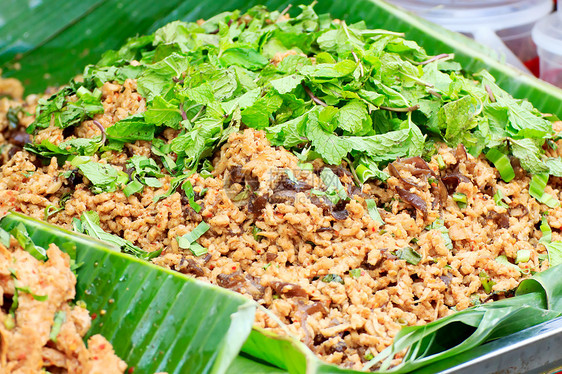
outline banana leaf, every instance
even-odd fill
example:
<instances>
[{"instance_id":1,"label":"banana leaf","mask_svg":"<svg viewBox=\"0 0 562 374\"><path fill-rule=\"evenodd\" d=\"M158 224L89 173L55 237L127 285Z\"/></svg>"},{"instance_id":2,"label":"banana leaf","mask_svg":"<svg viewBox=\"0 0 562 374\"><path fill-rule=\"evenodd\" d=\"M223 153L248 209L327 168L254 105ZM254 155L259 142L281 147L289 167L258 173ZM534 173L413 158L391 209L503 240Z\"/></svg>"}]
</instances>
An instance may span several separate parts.
<instances>
[{"instance_id":1,"label":"banana leaf","mask_svg":"<svg viewBox=\"0 0 562 374\"><path fill-rule=\"evenodd\" d=\"M360 373L323 363L302 343L289 337L281 337L258 328L252 329L256 309L255 303L237 294L153 265L128 255L117 252L114 247L86 236L67 231L17 213L10 213L0 221L0 227L8 231L22 223L35 244L45 247L54 242L63 250L75 254L77 264L83 263L77 270L77 298L86 302L91 313L96 313L89 335L101 333L113 344L117 354L139 373L166 371L170 373L287 373ZM405 373L435 363L458 362L458 355L468 352L485 343L559 317L562 313L562 288L561 265L547 270L521 282L515 297L467 309L423 326L404 327L395 338L394 344L379 354L371 363L383 363L380 372ZM388 364L395 354L408 348L404 363L388 370Z\"/></svg>"},{"instance_id":2,"label":"banana leaf","mask_svg":"<svg viewBox=\"0 0 562 374\"><path fill-rule=\"evenodd\" d=\"M272 9L283 9L289 4L310 3L310 1L264 0L245 1L237 0L203 2L191 0L145 1L125 2L121 0L85 0L77 3L64 0L49 0L25 2L10 0L3 4L0 26L0 63L6 77L16 77L22 80L30 92L39 92L49 85L59 85L67 82L69 78L81 72L86 64L96 62L104 51L120 47L129 36L150 33L168 22L178 19L189 21L209 17L226 10L245 9L261 3ZM562 90L518 71L502 63L491 50L459 34L451 32L413 15L381 0L332 1L320 0L316 7L319 13L328 12L337 18L346 19L349 23L364 20L369 28L382 28L405 33L407 38L417 41L433 55L452 51L467 71L476 71L487 68L497 80L499 85L515 97L528 99L541 111L562 116Z\"/></svg>"},{"instance_id":3,"label":"banana leaf","mask_svg":"<svg viewBox=\"0 0 562 374\"><path fill-rule=\"evenodd\" d=\"M45 247L54 242L64 251L76 253L76 263L81 265L77 270L77 299L86 302L89 312L96 315L87 337L101 332L112 344L118 356L125 360L135 373L154 373L160 371L171 373L224 373L237 356L253 325L255 310L254 304L240 295L187 277L179 273L168 270L118 252L106 244L83 235L70 232L16 213L11 213L0 221L0 226L7 232L23 222L34 244ZM234 367L244 367L242 362L237 359Z\"/></svg>"}]
</instances>

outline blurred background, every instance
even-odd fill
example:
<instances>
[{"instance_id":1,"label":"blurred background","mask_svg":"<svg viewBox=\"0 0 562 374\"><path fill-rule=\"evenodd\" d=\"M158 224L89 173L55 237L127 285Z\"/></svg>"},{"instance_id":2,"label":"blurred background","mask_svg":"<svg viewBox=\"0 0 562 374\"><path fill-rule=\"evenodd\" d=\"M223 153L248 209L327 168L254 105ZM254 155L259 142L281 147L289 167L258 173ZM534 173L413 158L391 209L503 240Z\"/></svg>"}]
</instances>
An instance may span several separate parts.
<instances>
[{"instance_id":1,"label":"blurred background","mask_svg":"<svg viewBox=\"0 0 562 374\"><path fill-rule=\"evenodd\" d=\"M493 49L497 52L499 58L525 72L534 74L555 85L562 87L562 12L553 12L556 8L556 1L548 0L400 0L394 0L393 3L426 19L454 31L460 32Z\"/></svg>"}]
</instances>

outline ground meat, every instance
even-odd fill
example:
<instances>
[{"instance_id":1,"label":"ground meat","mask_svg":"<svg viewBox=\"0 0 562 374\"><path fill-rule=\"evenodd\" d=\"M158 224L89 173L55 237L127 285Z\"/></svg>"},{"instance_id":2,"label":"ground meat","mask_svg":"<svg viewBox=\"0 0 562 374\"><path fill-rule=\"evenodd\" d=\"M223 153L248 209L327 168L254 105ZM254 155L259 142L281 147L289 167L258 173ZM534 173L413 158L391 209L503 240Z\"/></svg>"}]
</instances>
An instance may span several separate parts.
<instances>
[{"instance_id":1,"label":"ground meat","mask_svg":"<svg viewBox=\"0 0 562 374\"><path fill-rule=\"evenodd\" d=\"M435 157L426 165L411 159L413 167L387 171L393 176L385 183L368 183L357 189L350 172L334 169L340 181L353 198L330 205L310 190L326 190L317 173L299 169L297 156L285 149L271 147L263 131L248 129L231 136L212 159L214 169L210 178L194 173L188 179L197 195L202 209L196 214L178 191L155 203L154 196L165 193L170 186L171 176L161 178L162 188L145 187L143 191L128 198L121 192L94 194L81 178L65 177L61 172L74 170L68 163L60 167L55 158L37 166L36 157L24 151L17 151L0 169L0 210L13 209L43 220L46 206L57 205L64 194L72 194L63 210L48 217L50 222L70 229L72 220L89 210L98 212L102 229L121 236L148 251L163 250L154 263L248 295L277 315L288 326L285 330L264 313L258 311L255 324L282 334L287 331L303 341L325 361L361 369L366 353L376 354L388 346L402 326L424 324L490 298L482 286L479 274L484 271L494 284L492 290L500 299L528 275L493 260L503 254L513 263L518 250L527 249L531 252L530 260L523 265L526 273L548 268L544 246L538 244L541 233L537 225L547 208L528 194L529 176L523 173L509 183L504 183L495 168L483 157L477 158L442 145L437 152L448 167L441 174ZM137 94L135 81L128 81L122 86L108 82L104 85L102 97L105 113L95 117L106 128L129 115L143 111L146 103ZM198 241L209 253L200 258L179 247L176 238L194 229L203 220L211 227ZM127 152L105 152L105 161L121 168L132 154L151 156L150 143L138 142L127 146ZM467 207L460 209L444 187L437 191L430 180L446 177L447 188L467 195ZM554 240L561 240L562 208L555 208L547 215ZM422 257L416 266L401 259L398 251L408 246ZM385 224L375 221L366 210L365 199L375 199ZM99 130L87 120L73 133L89 137L96 136ZM489 193L498 189L509 199L509 208L498 207ZM442 219L453 247L448 249L443 230L427 228L438 218ZM39 137L59 140L65 135L51 129L40 130ZM561 192L553 183L546 191L558 198ZM326 167L320 159L313 162L315 172ZM562 146L549 151L552 158L560 155ZM164 132L162 139L168 142L174 134Z\"/></svg>"},{"instance_id":2,"label":"ground meat","mask_svg":"<svg viewBox=\"0 0 562 374\"><path fill-rule=\"evenodd\" d=\"M52 243L47 251L48 260L44 262L37 260L19 246L13 237L9 249L0 244L0 291L4 296L4 303L11 302L18 286L18 306L13 316L9 313L7 304L0 305L0 333L2 344L0 351L0 373L38 373L43 369L58 373L111 374L124 372L128 365L116 356L110 343L100 335L94 335L88 341L87 348L82 339L89 329L91 321L88 311L77 305L72 306L68 304L74 299L76 279L70 268L70 259ZM56 313L64 313L66 320L62 325L54 343L49 339ZM33 296L46 296L45 300L36 300ZM20 291L27 286L31 293Z\"/></svg>"}]
</instances>

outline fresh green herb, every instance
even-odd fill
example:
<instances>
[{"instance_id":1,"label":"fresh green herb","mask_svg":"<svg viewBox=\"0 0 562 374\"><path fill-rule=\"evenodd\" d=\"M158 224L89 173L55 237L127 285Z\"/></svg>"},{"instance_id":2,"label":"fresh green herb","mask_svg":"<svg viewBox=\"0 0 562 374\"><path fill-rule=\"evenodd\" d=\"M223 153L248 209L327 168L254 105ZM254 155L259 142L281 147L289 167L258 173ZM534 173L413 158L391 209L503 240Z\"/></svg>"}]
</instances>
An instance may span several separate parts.
<instances>
[{"instance_id":1,"label":"fresh green herb","mask_svg":"<svg viewBox=\"0 0 562 374\"><path fill-rule=\"evenodd\" d=\"M204 222L200 222L191 232L187 233L182 236L177 238L179 247L183 249L188 249L196 256L200 256L207 253L208 251L207 249L196 242L203 234L209 230L210 226Z\"/></svg>"},{"instance_id":2,"label":"fresh green herb","mask_svg":"<svg viewBox=\"0 0 562 374\"><path fill-rule=\"evenodd\" d=\"M28 294L35 300L40 301L42 302L47 300L48 299L48 295L39 295L35 294L30 290L29 286L22 286L20 285L18 280L15 280L15 288L20 292Z\"/></svg>"},{"instance_id":3,"label":"fresh green herb","mask_svg":"<svg viewBox=\"0 0 562 374\"><path fill-rule=\"evenodd\" d=\"M115 235L107 233L100 227L100 220L98 214L93 211L87 211L82 214L79 220L75 218L73 222L74 231L88 235L116 247L116 251L121 251L142 259L149 260L158 256L161 252L161 250L150 252L148 252L134 245L129 241Z\"/></svg>"},{"instance_id":4,"label":"fresh green herb","mask_svg":"<svg viewBox=\"0 0 562 374\"><path fill-rule=\"evenodd\" d=\"M452 196L453 200L457 203L458 207L462 209L467 207L467 198L466 194L457 192L454 192Z\"/></svg>"},{"instance_id":5,"label":"fresh green herb","mask_svg":"<svg viewBox=\"0 0 562 374\"><path fill-rule=\"evenodd\" d=\"M162 187L162 183L157 179L165 176L161 172L159 167L153 159L143 156L135 155L127 160L127 168L134 170L131 174L131 182L129 182L123 191L127 197L135 193L142 192L145 186L157 188Z\"/></svg>"},{"instance_id":6,"label":"fresh green herb","mask_svg":"<svg viewBox=\"0 0 562 374\"><path fill-rule=\"evenodd\" d=\"M323 196L329 199L333 204L337 204L341 200L348 200L349 198L345 189L341 183L339 178L332 170L328 168L324 168L321 173L320 177L322 181L327 188L325 191L314 189L310 192L318 196Z\"/></svg>"},{"instance_id":7,"label":"fresh green herb","mask_svg":"<svg viewBox=\"0 0 562 374\"><path fill-rule=\"evenodd\" d=\"M49 217L65 209L66 202L70 199L72 195L69 193L65 193L61 198L59 201L59 206L57 207L53 205L50 205L45 208L44 213L44 220L47 221Z\"/></svg>"},{"instance_id":8,"label":"fresh green herb","mask_svg":"<svg viewBox=\"0 0 562 374\"><path fill-rule=\"evenodd\" d=\"M374 359L374 355L370 351L365 354L364 359L366 361L370 361Z\"/></svg>"},{"instance_id":9,"label":"fresh green herb","mask_svg":"<svg viewBox=\"0 0 562 374\"><path fill-rule=\"evenodd\" d=\"M344 284L344 281L341 276L340 276L336 274L328 274L321 279L321 280L326 283L334 282L342 284Z\"/></svg>"},{"instance_id":10,"label":"fresh green herb","mask_svg":"<svg viewBox=\"0 0 562 374\"><path fill-rule=\"evenodd\" d=\"M27 129L32 133L51 124L63 128L76 125L102 111L99 88L104 82L137 79L138 92L146 99L146 111L122 120L107 129L108 145L99 139L72 139L57 147L46 143L26 145L27 149L44 156L92 155L105 149L120 150L126 142L152 141L152 151L174 178L198 170L203 177L209 176L209 156L241 126L264 130L272 145L299 152L303 163L319 157L327 164L338 165L346 158L360 184L372 178L384 181L389 176L381 170L397 157L428 156L435 152L437 142L444 142L453 147L462 142L475 157L484 151L506 182L515 176L508 157L517 157L526 171L533 174L546 173L562 176L562 159L547 158L542 146L556 138L551 123L527 102L514 99L498 87L491 75L484 71L476 75L466 74L451 57L429 56L423 48L399 34L366 29L363 23L349 25L316 14L312 6L303 6L301 14L289 21L271 22L278 14L255 8L247 13L250 23L231 22L242 17L238 12L226 12L201 25L176 21L160 28L152 35L134 38L118 51L108 51L97 65L85 68L83 82L74 82L38 105L36 121ZM347 200L338 187L331 188L325 183L330 191L324 196L333 201ZM298 50L298 55L289 55L276 65L270 62L275 54ZM159 137L167 127L180 133L168 143ZM125 190L128 195L140 191L140 185L133 180ZM96 190L110 191L116 188L110 183ZM439 154L436 161L442 170L446 165Z\"/></svg>"},{"instance_id":11,"label":"fresh green herb","mask_svg":"<svg viewBox=\"0 0 562 374\"><path fill-rule=\"evenodd\" d=\"M404 247L406 248L399 249L394 252L394 253L400 260L404 260L408 263L414 265L418 265L422 259L422 256L417 252L410 247Z\"/></svg>"},{"instance_id":12,"label":"fresh green herb","mask_svg":"<svg viewBox=\"0 0 562 374\"><path fill-rule=\"evenodd\" d=\"M91 118L96 114L103 113L104 109L100 101L101 92L95 88L93 92L87 87L93 88L93 81L88 77L82 82L76 82L72 81L70 86L63 89L48 99L40 99L36 111L36 120L25 129L30 134L34 133L37 129L46 128L53 122L56 127L63 128L79 124L87 118ZM75 94L78 100L74 101L68 99Z\"/></svg>"},{"instance_id":13,"label":"fresh green herb","mask_svg":"<svg viewBox=\"0 0 562 374\"><path fill-rule=\"evenodd\" d=\"M358 279L362 274L362 270L359 268L355 269L353 269L349 271L350 276L355 279Z\"/></svg>"},{"instance_id":14,"label":"fresh green herb","mask_svg":"<svg viewBox=\"0 0 562 374\"><path fill-rule=\"evenodd\" d=\"M264 264L263 269L266 270L271 266L271 263L269 263L265 265Z\"/></svg>"},{"instance_id":15,"label":"fresh green herb","mask_svg":"<svg viewBox=\"0 0 562 374\"><path fill-rule=\"evenodd\" d=\"M64 322L66 322L66 313L63 311L58 311L55 313L53 325L51 328L50 334L49 336L50 340L56 343L57 341L57 337Z\"/></svg>"},{"instance_id":16,"label":"fresh green herb","mask_svg":"<svg viewBox=\"0 0 562 374\"><path fill-rule=\"evenodd\" d=\"M10 130L11 129L15 129L19 126L19 122L18 113L23 112L23 108L21 106L19 107L11 107L9 108L6 116L8 120Z\"/></svg>"},{"instance_id":17,"label":"fresh green herb","mask_svg":"<svg viewBox=\"0 0 562 374\"><path fill-rule=\"evenodd\" d=\"M498 207L508 208L509 206L505 201L506 196L502 193L501 189L498 188L496 192L493 197L494 201Z\"/></svg>"},{"instance_id":18,"label":"fresh green herb","mask_svg":"<svg viewBox=\"0 0 562 374\"><path fill-rule=\"evenodd\" d=\"M367 205L367 208L370 218L382 225L386 224L385 223L383 219L381 217L377 207L374 199L366 199L365 201Z\"/></svg>"},{"instance_id":19,"label":"fresh green herb","mask_svg":"<svg viewBox=\"0 0 562 374\"><path fill-rule=\"evenodd\" d=\"M108 164L104 164L96 162L90 161L76 166L81 172L92 184L92 192L97 193L108 192L112 192L116 191L118 187L125 185L129 181L129 177L125 172L119 171L114 167Z\"/></svg>"},{"instance_id":20,"label":"fresh green herb","mask_svg":"<svg viewBox=\"0 0 562 374\"><path fill-rule=\"evenodd\" d=\"M262 230L258 227L255 224L252 229L252 234L255 241L259 242L264 237L259 235L259 234Z\"/></svg>"},{"instance_id":21,"label":"fresh green herb","mask_svg":"<svg viewBox=\"0 0 562 374\"><path fill-rule=\"evenodd\" d=\"M549 179L549 174L537 174L533 176L529 185L529 194L533 197L539 202L544 204L551 208L556 208L560 206L560 202L553 196L545 192L545 189Z\"/></svg>"},{"instance_id":22,"label":"fresh green herb","mask_svg":"<svg viewBox=\"0 0 562 374\"><path fill-rule=\"evenodd\" d=\"M443 220L439 218L438 218L434 221L433 221L430 225L426 227L426 230L437 230L441 233L445 247L450 250L454 249L453 248L453 244L451 240L449 235L449 231L444 224Z\"/></svg>"},{"instance_id":23,"label":"fresh green herb","mask_svg":"<svg viewBox=\"0 0 562 374\"><path fill-rule=\"evenodd\" d=\"M506 255L500 255L502 256L498 256L495 260L496 262L501 264L512 268L521 272L523 272L523 270L518 266L512 263L508 260Z\"/></svg>"},{"instance_id":24,"label":"fresh green herb","mask_svg":"<svg viewBox=\"0 0 562 374\"><path fill-rule=\"evenodd\" d=\"M486 293L489 294L492 292L492 288L494 284L496 283L491 280L489 276L484 270L479 273L479 277L483 288Z\"/></svg>"}]
</instances>

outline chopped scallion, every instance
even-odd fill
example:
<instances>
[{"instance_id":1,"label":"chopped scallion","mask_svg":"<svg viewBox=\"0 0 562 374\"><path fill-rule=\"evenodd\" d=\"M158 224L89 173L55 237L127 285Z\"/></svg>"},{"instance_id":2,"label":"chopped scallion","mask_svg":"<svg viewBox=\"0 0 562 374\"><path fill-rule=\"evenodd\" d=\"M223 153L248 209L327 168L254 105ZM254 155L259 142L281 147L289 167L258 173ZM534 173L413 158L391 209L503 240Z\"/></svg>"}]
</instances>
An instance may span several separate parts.
<instances>
[{"instance_id":1,"label":"chopped scallion","mask_svg":"<svg viewBox=\"0 0 562 374\"><path fill-rule=\"evenodd\" d=\"M353 269L349 271L350 276L355 279L357 279L361 276L362 270L359 268L355 269Z\"/></svg>"},{"instance_id":2,"label":"chopped scallion","mask_svg":"<svg viewBox=\"0 0 562 374\"><path fill-rule=\"evenodd\" d=\"M53 325L49 336L50 340L56 343L58 334L59 334L61 328L63 323L66 321L66 313L63 311L59 311L55 313Z\"/></svg>"},{"instance_id":3,"label":"chopped scallion","mask_svg":"<svg viewBox=\"0 0 562 374\"><path fill-rule=\"evenodd\" d=\"M529 185L529 194L533 197L539 202L544 204L551 208L556 208L560 206L560 202L553 196L545 192L545 189L549 179L549 174L534 174Z\"/></svg>"},{"instance_id":4,"label":"chopped scallion","mask_svg":"<svg viewBox=\"0 0 562 374\"><path fill-rule=\"evenodd\" d=\"M492 162L498 171L502 179L506 182L510 181L515 177L515 173L508 157L497 149L490 149L486 155L486 158L491 162Z\"/></svg>"},{"instance_id":5,"label":"chopped scallion","mask_svg":"<svg viewBox=\"0 0 562 374\"><path fill-rule=\"evenodd\" d=\"M491 280L489 276L484 270L479 273L479 277L483 288L486 293L489 294L492 292L492 288L494 284L496 283Z\"/></svg>"},{"instance_id":6,"label":"chopped scallion","mask_svg":"<svg viewBox=\"0 0 562 374\"><path fill-rule=\"evenodd\" d=\"M542 231L542 236L539 241L541 243L550 243L552 239L552 230L550 227L546 216L543 216L540 227L541 233Z\"/></svg>"},{"instance_id":7,"label":"chopped scallion","mask_svg":"<svg viewBox=\"0 0 562 374\"><path fill-rule=\"evenodd\" d=\"M386 224L380 215L376 203L374 199L366 199L365 201L367 205L367 209L370 217L375 221L381 224L382 225Z\"/></svg>"},{"instance_id":8,"label":"chopped scallion","mask_svg":"<svg viewBox=\"0 0 562 374\"><path fill-rule=\"evenodd\" d=\"M460 193L456 192L452 195L453 200L457 203L458 207L462 209L467 207L467 197L464 193Z\"/></svg>"},{"instance_id":9,"label":"chopped scallion","mask_svg":"<svg viewBox=\"0 0 562 374\"><path fill-rule=\"evenodd\" d=\"M493 197L494 201L498 207L508 208L508 204L504 201L505 197L505 196L499 188L498 188L496 192Z\"/></svg>"},{"instance_id":10,"label":"chopped scallion","mask_svg":"<svg viewBox=\"0 0 562 374\"><path fill-rule=\"evenodd\" d=\"M446 168L446 165L442 156L443 155L437 155L436 158L437 163L440 170L442 170Z\"/></svg>"},{"instance_id":11,"label":"chopped scallion","mask_svg":"<svg viewBox=\"0 0 562 374\"><path fill-rule=\"evenodd\" d=\"M515 262L516 264L528 262L530 259L530 254L531 254L530 250L518 250L516 256Z\"/></svg>"}]
</instances>

